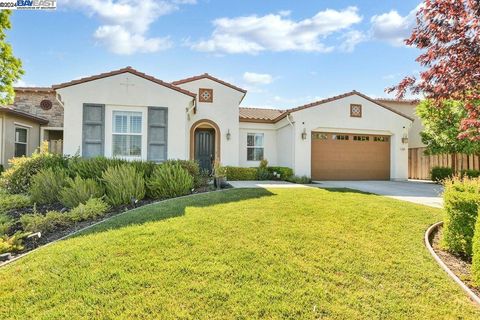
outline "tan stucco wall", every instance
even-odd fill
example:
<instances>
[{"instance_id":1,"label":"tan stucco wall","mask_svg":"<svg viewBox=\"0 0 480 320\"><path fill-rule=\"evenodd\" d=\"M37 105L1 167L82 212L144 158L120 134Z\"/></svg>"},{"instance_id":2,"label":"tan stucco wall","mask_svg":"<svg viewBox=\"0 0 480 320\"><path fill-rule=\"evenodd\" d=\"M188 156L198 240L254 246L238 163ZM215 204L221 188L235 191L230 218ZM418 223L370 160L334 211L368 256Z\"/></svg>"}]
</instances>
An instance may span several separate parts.
<instances>
[{"instance_id":1,"label":"tan stucco wall","mask_svg":"<svg viewBox=\"0 0 480 320\"><path fill-rule=\"evenodd\" d=\"M24 127L28 130L27 147L27 155L31 155L39 146L40 140L40 124L24 118L0 113L1 122L0 141L1 145L0 158L0 163L6 167L8 166L8 160L14 157L15 126Z\"/></svg>"},{"instance_id":2,"label":"tan stucco wall","mask_svg":"<svg viewBox=\"0 0 480 320\"><path fill-rule=\"evenodd\" d=\"M410 103L390 101L384 102L386 101L381 101L381 103L398 111L414 119L414 121L411 126L409 132L409 148L414 148L425 147L421 140L420 132L424 129L420 118L416 115L415 110L417 105Z\"/></svg>"}]
</instances>

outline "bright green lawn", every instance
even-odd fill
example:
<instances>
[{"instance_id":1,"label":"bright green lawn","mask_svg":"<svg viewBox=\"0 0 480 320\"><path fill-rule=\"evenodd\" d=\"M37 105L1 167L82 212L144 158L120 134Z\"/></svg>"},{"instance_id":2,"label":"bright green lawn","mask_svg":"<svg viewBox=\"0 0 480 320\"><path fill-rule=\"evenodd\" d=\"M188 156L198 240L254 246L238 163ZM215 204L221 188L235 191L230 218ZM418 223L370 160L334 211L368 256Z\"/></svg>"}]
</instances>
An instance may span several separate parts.
<instances>
[{"instance_id":1,"label":"bright green lawn","mask_svg":"<svg viewBox=\"0 0 480 320\"><path fill-rule=\"evenodd\" d=\"M320 318L343 319L421 319L480 318L480 311L437 265L424 247L423 235L429 225L441 219L440 210L375 196L348 191L311 189L244 189L194 196L140 209L119 217L81 236L46 247L0 270L0 318L71 319L83 318L108 319L120 318L129 319L151 318L160 319L241 319L264 318L316 319Z\"/></svg>"}]
</instances>

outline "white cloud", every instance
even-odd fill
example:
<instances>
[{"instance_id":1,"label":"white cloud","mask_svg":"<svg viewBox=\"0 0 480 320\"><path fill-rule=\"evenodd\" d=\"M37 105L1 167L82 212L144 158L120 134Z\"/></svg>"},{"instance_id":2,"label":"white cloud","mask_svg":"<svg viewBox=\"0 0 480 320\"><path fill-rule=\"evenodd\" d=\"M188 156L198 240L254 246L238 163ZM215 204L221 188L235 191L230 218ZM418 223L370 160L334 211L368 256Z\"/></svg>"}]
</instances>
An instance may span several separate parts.
<instances>
[{"instance_id":1,"label":"white cloud","mask_svg":"<svg viewBox=\"0 0 480 320\"><path fill-rule=\"evenodd\" d=\"M273 77L269 74L262 74L251 72L245 72L243 76L244 81L245 81L250 84L259 85L267 85L273 82Z\"/></svg>"},{"instance_id":2,"label":"white cloud","mask_svg":"<svg viewBox=\"0 0 480 320\"><path fill-rule=\"evenodd\" d=\"M331 52L335 47L326 45L322 41L331 34L345 30L358 23L362 20L356 7L349 7L340 11L329 9L319 12L311 18L295 21L289 18L290 12L285 11L275 14L260 16L255 15L235 18L221 18L213 21L214 29L210 39L200 41L192 45L193 49L206 52L243 53L256 54L263 51L273 51L277 52L288 51L321 52Z\"/></svg>"},{"instance_id":3,"label":"white cloud","mask_svg":"<svg viewBox=\"0 0 480 320\"><path fill-rule=\"evenodd\" d=\"M344 40L340 47L341 50L347 52L353 52L355 48L358 44L367 40L367 38L364 33L361 32L357 30L352 30L343 35L342 38Z\"/></svg>"},{"instance_id":4,"label":"white cloud","mask_svg":"<svg viewBox=\"0 0 480 320\"><path fill-rule=\"evenodd\" d=\"M21 79L19 79L14 83L14 87L36 87L37 85L30 83L27 82Z\"/></svg>"},{"instance_id":5,"label":"white cloud","mask_svg":"<svg viewBox=\"0 0 480 320\"><path fill-rule=\"evenodd\" d=\"M133 54L139 52L153 52L169 48L172 45L168 38L157 38L159 37L148 38L146 34L152 23L156 21L159 17L169 14L179 9L179 6L185 4L195 4L197 0L164 0L154 1L132 0L63 0L63 4L71 8L82 10L89 16L98 17L102 23L94 33L94 37L111 51L118 54Z\"/></svg>"},{"instance_id":6,"label":"white cloud","mask_svg":"<svg viewBox=\"0 0 480 320\"><path fill-rule=\"evenodd\" d=\"M371 30L372 36L375 39L386 41L395 46L400 46L404 45L404 40L409 37L416 23L416 15L420 7L420 5L405 16L401 16L396 10L391 10L390 12L379 15L374 15L371 19L372 26Z\"/></svg>"}]
</instances>

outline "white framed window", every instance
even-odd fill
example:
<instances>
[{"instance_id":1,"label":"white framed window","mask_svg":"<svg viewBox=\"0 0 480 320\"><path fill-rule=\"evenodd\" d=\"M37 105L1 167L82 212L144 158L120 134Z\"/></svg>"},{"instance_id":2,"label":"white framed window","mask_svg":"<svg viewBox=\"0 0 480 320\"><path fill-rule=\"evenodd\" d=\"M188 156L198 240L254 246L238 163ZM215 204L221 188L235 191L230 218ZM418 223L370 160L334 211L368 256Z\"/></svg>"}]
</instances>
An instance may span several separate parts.
<instances>
[{"instance_id":1,"label":"white framed window","mask_svg":"<svg viewBox=\"0 0 480 320\"><path fill-rule=\"evenodd\" d=\"M14 156L17 157L27 156L28 136L28 129L23 127L15 127L15 145Z\"/></svg>"},{"instance_id":2,"label":"white framed window","mask_svg":"<svg viewBox=\"0 0 480 320\"><path fill-rule=\"evenodd\" d=\"M264 134L262 133L248 133L247 136L247 161L260 161L264 159Z\"/></svg>"},{"instance_id":3,"label":"white framed window","mask_svg":"<svg viewBox=\"0 0 480 320\"><path fill-rule=\"evenodd\" d=\"M119 111L113 111L112 116L112 155L115 157L136 158L140 158L142 154L142 138L143 118L141 112Z\"/></svg>"}]
</instances>

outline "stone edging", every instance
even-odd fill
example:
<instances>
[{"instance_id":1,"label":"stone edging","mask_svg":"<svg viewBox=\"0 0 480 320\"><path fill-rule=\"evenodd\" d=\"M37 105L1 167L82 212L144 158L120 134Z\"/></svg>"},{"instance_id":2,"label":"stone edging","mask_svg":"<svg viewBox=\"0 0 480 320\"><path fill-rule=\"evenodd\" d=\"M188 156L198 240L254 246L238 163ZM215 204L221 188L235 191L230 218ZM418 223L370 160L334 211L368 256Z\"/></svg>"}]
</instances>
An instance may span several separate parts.
<instances>
[{"instance_id":1,"label":"stone edging","mask_svg":"<svg viewBox=\"0 0 480 320\"><path fill-rule=\"evenodd\" d=\"M480 306L480 297L475 294L463 281L458 278L442 260L436 253L431 245L430 241L430 237L434 231L436 231L439 227L443 225L443 221L440 221L429 227L425 234L424 241L425 239L425 244L428 250L433 257L443 270L462 288L462 290L466 292L470 299Z\"/></svg>"},{"instance_id":2,"label":"stone edging","mask_svg":"<svg viewBox=\"0 0 480 320\"><path fill-rule=\"evenodd\" d=\"M162 200L155 202L136 208L113 215L107 218L73 232L53 241L45 244L32 250L25 253L19 255L7 261L0 263L0 268L1 268L18 260L36 251L55 243L66 239L82 232L102 223L103 223L112 219L137 210L162 203L168 202L174 200L208 194L232 190L235 188L229 188L193 194L184 196Z\"/></svg>"}]
</instances>

